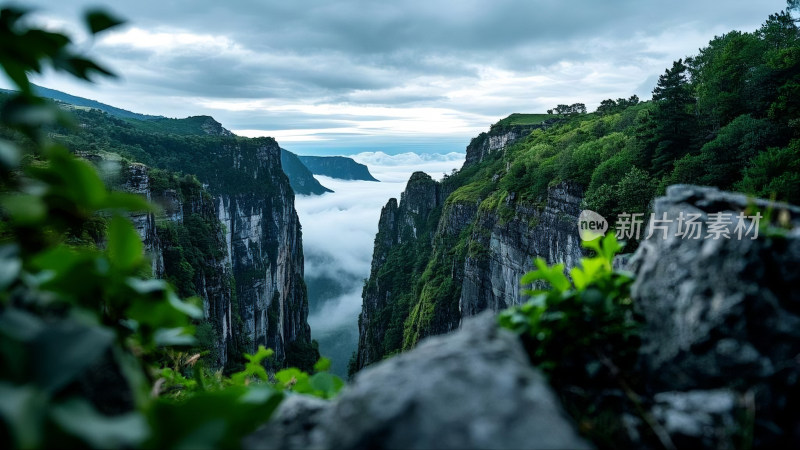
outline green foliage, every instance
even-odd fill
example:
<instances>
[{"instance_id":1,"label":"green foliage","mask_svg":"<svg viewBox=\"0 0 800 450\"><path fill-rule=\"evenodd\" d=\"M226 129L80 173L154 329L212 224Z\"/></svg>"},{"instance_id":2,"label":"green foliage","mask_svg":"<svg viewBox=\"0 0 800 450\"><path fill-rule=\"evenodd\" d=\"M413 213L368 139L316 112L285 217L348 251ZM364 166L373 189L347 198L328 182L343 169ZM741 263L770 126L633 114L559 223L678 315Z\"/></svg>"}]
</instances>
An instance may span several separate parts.
<instances>
[{"instance_id":1,"label":"green foliage","mask_svg":"<svg viewBox=\"0 0 800 450\"><path fill-rule=\"evenodd\" d=\"M629 389L625 378L633 373L640 343L637 333L639 322L635 316L629 290L633 280L631 274L613 270L613 257L621 249L612 233L583 244L595 252L594 257L582 258L580 266L571 269L569 279L565 274L563 263L549 267L541 257L535 260L536 270L528 273L521 280L523 285L548 283L549 289L535 288L524 291L531 297L527 303L502 311L498 319L501 326L520 334L532 362L546 373L567 407L595 443L614 446L624 435L618 421L622 412L618 403L605 404L602 397L594 398L586 392L602 392L624 386L624 390ZM613 411L617 419L608 424L602 411Z\"/></svg>"},{"instance_id":2,"label":"green foliage","mask_svg":"<svg viewBox=\"0 0 800 450\"><path fill-rule=\"evenodd\" d=\"M552 116L548 114L528 114L514 113L497 122L494 126L502 128L517 125L535 125L540 124L548 120L552 119Z\"/></svg>"},{"instance_id":3,"label":"green foliage","mask_svg":"<svg viewBox=\"0 0 800 450\"><path fill-rule=\"evenodd\" d=\"M628 108L630 106L634 106L638 104L640 100L638 96L633 95L627 99L619 98L616 100L610 99L602 100L595 113L601 115L606 115L621 112Z\"/></svg>"},{"instance_id":4,"label":"green foliage","mask_svg":"<svg viewBox=\"0 0 800 450\"><path fill-rule=\"evenodd\" d=\"M310 342L299 340L294 340L289 343L286 349L286 357L285 366L294 367L307 371L312 371L316 363L320 358L319 348L318 344L314 339Z\"/></svg>"},{"instance_id":5,"label":"green foliage","mask_svg":"<svg viewBox=\"0 0 800 450\"><path fill-rule=\"evenodd\" d=\"M572 105L558 104L555 108L547 110L548 115L553 114L560 116L566 116L582 114L586 114L587 110L585 104L581 103L570 104Z\"/></svg>"},{"instance_id":6,"label":"green foliage","mask_svg":"<svg viewBox=\"0 0 800 450\"><path fill-rule=\"evenodd\" d=\"M312 375L294 368L284 369L275 374L278 387L300 394L312 395L320 398L327 399L334 398L344 385L344 382L338 377L329 373L331 362L326 358L321 358L314 366L315 373Z\"/></svg>"},{"instance_id":7,"label":"green foliage","mask_svg":"<svg viewBox=\"0 0 800 450\"><path fill-rule=\"evenodd\" d=\"M476 203L481 201L490 191L491 187L485 181L477 180L479 181L460 187L447 198L447 203Z\"/></svg>"},{"instance_id":8,"label":"green foliage","mask_svg":"<svg viewBox=\"0 0 800 450\"><path fill-rule=\"evenodd\" d=\"M580 265L570 271L571 280L566 276L563 264L558 264L551 267L541 258L534 260L537 270L527 273L520 282L527 286L540 280L552 286L549 290L527 288L524 292L532 298L526 304L503 311L499 318L501 325L529 338L528 346L533 362L555 378L562 375L570 378L596 375L597 351L614 360L623 361L634 357L638 346L636 331L637 324L633 316L633 306L628 292L633 279L630 274L614 271L612 267L614 255L622 248L617 242L613 234L609 233L606 237L587 242L585 246L596 253L595 257L582 258Z\"/></svg>"},{"instance_id":9,"label":"green foliage","mask_svg":"<svg viewBox=\"0 0 800 450\"><path fill-rule=\"evenodd\" d=\"M742 180L736 185L737 189L767 198L775 197L783 199L794 204L800 204L800 141L794 139L790 145L784 148L773 147L757 155L743 171L744 175Z\"/></svg>"},{"instance_id":10,"label":"green foliage","mask_svg":"<svg viewBox=\"0 0 800 450\"><path fill-rule=\"evenodd\" d=\"M658 177L667 173L672 169L672 162L688 152L694 123L691 110L695 102L688 79L689 68L681 58L673 63L672 67L659 77L658 83L653 92L653 100L658 107L655 111L656 134L653 143L655 147L652 163L652 170Z\"/></svg>"},{"instance_id":11,"label":"green foliage","mask_svg":"<svg viewBox=\"0 0 800 450\"><path fill-rule=\"evenodd\" d=\"M243 371L230 378L204 369L200 354L189 355L182 351L196 345L194 324L203 313L192 301L182 301L166 281L143 278L147 271L142 242L126 214L151 210L151 206L138 196L109 191L92 166L46 138L42 128L68 125L61 111L31 94L27 73L40 72L44 64L85 79L92 71L104 73L94 62L69 52L67 36L28 27L20 21L25 12L4 8L0 12L0 64L21 91L4 105L0 125L4 136L19 134L27 137L25 165L18 146L1 139L3 181L0 196L0 412L0 444L4 448L106 448L239 447L241 438L269 418L281 399L284 384L270 384L263 363L272 352L262 348L248 359ZM326 362L318 364L319 373L309 377L310 393L329 399L341 388L342 382L324 373ZM88 15L87 24L92 34L117 25L119 21L96 11ZM187 225L202 236L202 224Z\"/></svg>"}]
</instances>

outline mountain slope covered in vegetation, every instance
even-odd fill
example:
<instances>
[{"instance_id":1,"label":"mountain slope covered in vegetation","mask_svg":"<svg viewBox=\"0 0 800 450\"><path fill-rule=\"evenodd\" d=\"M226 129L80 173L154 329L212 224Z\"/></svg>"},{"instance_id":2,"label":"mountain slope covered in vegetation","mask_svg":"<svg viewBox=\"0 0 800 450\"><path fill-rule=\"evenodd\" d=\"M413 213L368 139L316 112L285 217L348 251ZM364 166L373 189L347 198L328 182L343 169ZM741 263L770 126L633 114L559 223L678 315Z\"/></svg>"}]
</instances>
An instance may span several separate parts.
<instances>
[{"instance_id":1,"label":"mountain slope covered in vegetation","mask_svg":"<svg viewBox=\"0 0 800 450\"><path fill-rule=\"evenodd\" d=\"M651 101L639 102L637 97L604 101L594 113L554 114L551 119L519 124L517 119L536 115L512 115L492 126L492 130L473 139L467 149L467 160L461 170L439 182L414 174L399 203L393 199L385 206L375 241L372 272L364 287L359 349L350 366L354 371L393 353L413 347L421 337L451 330L465 317L484 309L498 310L522 301L518 283L522 274L532 269L531 256L542 256L551 263L562 262L571 267L580 255L575 216L583 207L602 213L613 226L617 213L647 213L651 200L670 184L687 183L702 184L800 204L800 32L789 12L771 15L759 30L748 33L735 31L716 37L696 56L676 61L659 79Z\"/></svg>"}]
</instances>

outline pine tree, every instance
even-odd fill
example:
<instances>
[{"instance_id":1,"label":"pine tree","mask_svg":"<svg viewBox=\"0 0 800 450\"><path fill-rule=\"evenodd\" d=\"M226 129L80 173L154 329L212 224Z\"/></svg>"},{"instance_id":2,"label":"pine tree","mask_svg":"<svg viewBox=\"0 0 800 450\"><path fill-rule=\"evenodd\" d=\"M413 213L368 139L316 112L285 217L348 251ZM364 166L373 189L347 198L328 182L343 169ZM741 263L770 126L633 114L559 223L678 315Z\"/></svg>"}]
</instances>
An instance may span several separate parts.
<instances>
[{"instance_id":1,"label":"pine tree","mask_svg":"<svg viewBox=\"0 0 800 450\"><path fill-rule=\"evenodd\" d=\"M660 76L657 85L653 91L653 99L657 107L654 112L656 123L656 147L652 165L653 173L659 177L671 169L673 161L688 153L694 132L694 117L692 112L695 101L688 78L688 66L680 59L672 64L673 66Z\"/></svg>"}]
</instances>

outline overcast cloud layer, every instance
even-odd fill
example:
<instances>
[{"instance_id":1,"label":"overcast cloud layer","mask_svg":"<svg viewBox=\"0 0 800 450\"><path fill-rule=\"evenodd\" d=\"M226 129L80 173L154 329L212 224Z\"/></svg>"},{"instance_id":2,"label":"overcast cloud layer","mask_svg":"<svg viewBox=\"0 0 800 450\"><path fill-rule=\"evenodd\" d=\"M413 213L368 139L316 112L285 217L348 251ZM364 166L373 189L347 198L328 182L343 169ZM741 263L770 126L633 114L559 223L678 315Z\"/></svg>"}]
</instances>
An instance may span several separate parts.
<instances>
[{"instance_id":1,"label":"overcast cloud layer","mask_svg":"<svg viewBox=\"0 0 800 450\"><path fill-rule=\"evenodd\" d=\"M470 138L510 112L542 112L558 103L584 102L592 109L601 99L637 95L648 98L658 76L675 59L694 53L716 35L735 29L751 31L786 4L784 0L675 0L671 2L643 0L518 0L420 0L393 2L366 0L308 1L238 0L138 0L134 2L106 2L109 9L130 22L126 27L101 37L93 47L93 54L123 76L120 80L89 87L47 75L39 83L135 111L177 117L201 114L213 115L227 127L242 135L270 135L302 154L356 153L367 150L461 152ZM98 1L70 0L34 0L49 27L75 29L79 11Z\"/></svg>"}]
</instances>

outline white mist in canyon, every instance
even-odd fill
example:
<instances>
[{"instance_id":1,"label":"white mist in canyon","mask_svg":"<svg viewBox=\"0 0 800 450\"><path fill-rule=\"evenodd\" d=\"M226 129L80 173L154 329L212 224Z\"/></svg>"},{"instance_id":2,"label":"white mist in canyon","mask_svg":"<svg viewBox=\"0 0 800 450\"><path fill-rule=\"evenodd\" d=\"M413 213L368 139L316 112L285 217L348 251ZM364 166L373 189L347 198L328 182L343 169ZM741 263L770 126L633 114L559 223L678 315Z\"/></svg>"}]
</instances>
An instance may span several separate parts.
<instances>
[{"instance_id":1,"label":"white mist in canyon","mask_svg":"<svg viewBox=\"0 0 800 450\"><path fill-rule=\"evenodd\" d=\"M367 165L370 171L380 182L347 181L321 176L315 176L325 186L336 192L317 196L296 196L296 206L302 226L305 257L305 276L309 291L310 314L308 320L313 338L319 342L321 354L333 360L332 371L341 376L346 376L348 362L358 343L358 316L361 310L361 293L364 281L369 275L374 240L382 207L393 197L398 199L413 171L423 171L437 179L462 165L466 156L462 153L434 154L405 153L391 156L381 152L368 152L349 156L358 162Z\"/></svg>"}]
</instances>

